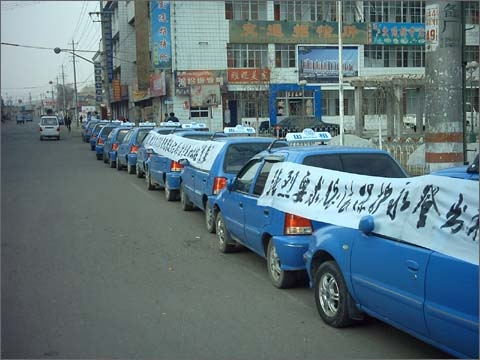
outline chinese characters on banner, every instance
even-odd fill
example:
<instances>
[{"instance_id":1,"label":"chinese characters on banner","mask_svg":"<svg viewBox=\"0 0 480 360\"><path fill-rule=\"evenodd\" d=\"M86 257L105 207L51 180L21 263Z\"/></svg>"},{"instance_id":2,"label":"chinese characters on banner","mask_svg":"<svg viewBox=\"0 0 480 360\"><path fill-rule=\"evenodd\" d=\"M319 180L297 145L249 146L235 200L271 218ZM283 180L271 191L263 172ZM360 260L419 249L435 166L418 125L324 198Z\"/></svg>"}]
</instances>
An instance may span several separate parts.
<instances>
[{"instance_id":1,"label":"chinese characters on banner","mask_svg":"<svg viewBox=\"0 0 480 360\"><path fill-rule=\"evenodd\" d=\"M228 69L228 84L265 84L269 83L270 79L270 69L266 68L262 69L256 68L239 68L235 69Z\"/></svg>"},{"instance_id":2,"label":"chinese characters on banner","mask_svg":"<svg viewBox=\"0 0 480 360\"><path fill-rule=\"evenodd\" d=\"M375 233L400 240L437 251L475 264L479 264L479 211L478 182L474 181L430 175L401 179L384 178L350 174L302 165L286 162L275 164L272 168L261 196L258 201L258 205L267 206L315 220L351 228L357 228L361 218L366 215L373 215L375 222Z\"/></svg>"},{"instance_id":3,"label":"chinese characters on banner","mask_svg":"<svg viewBox=\"0 0 480 360\"><path fill-rule=\"evenodd\" d=\"M151 43L152 63L153 67L157 69L166 69L171 68L172 55L171 54L171 46L170 1L153 1L150 3L151 27L151 37L152 45Z\"/></svg>"},{"instance_id":4,"label":"chinese characters on banner","mask_svg":"<svg viewBox=\"0 0 480 360\"><path fill-rule=\"evenodd\" d=\"M224 146L224 142L194 140L172 134L166 135L159 134L154 131L150 131L144 141L144 147L153 149L157 153L176 161L183 159L187 159L191 165L206 171L210 170L217 155Z\"/></svg>"},{"instance_id":5,"label":"chinese characters on banner","mask_svg":"<svg viewBox=\"0 0 480 360\"><path fill-rule=\"evenodd\" d=\"M385 44L388 45L425 45L425 28L424 24L418 23L403 23L399 24L391 23L372 23L372 44L381 45Z\"/></svg>"}]
</instances>

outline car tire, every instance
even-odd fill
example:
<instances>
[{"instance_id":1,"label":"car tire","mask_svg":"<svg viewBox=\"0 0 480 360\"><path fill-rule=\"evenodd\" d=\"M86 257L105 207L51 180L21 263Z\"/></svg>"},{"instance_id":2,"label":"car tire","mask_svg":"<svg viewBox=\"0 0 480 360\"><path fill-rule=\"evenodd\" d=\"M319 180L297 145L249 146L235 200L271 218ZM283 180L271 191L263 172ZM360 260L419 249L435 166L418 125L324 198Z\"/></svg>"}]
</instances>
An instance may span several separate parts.
<instances>
[{"instance_id":1,"label":"car tire","mask_svg":"<svg viewBox=\"0 0 480 360\"><path fill-rule=\"evenodd\" d=\"M96 154L96 159L100 161L101 159L102 161L103 155L102 154Z\"/></svg>"},{"instance_id":2,"label":"car tire","mask_svg":"<svg viewBox=\"0 0 480 360\"><path fill-rule=\"evenodd\" d=\"M193 210L194 207L193 204L189 201L188 197L185 193L183 184L181 184L180 187L180 197L181 207L183 211L189 211Z\"/></svg>"},{"instance_id":3,"label":"car tire","mask_svg":"<svg viewBox=\"0 0 480 360\"><path fill-rule=\"evenodd\" d=\"M121 171L122 170L122 166L118 158L117 157L116 163L116 167L118 171Z\"/></svg>"},{"instance_id":4,"label":"car tire","mask_svg":"<svg viewBox=\"0 0 480 360\"><path fill-rule=\"evenodd\" d=\"M110 169L111 168L115 168L116 166L116 161L113 161L110 157L109 162Z\"/></svg>"},{"instance_id":5,"label":"car tire","mask_svg":"<svg viewBox=\"0 0 480 360\"><path fill-rule=\"evenodd\" d=\"M142 178L144 174L140 169L139 165L140 164L136 163L136 167L135 171L137 178Z\"/></svg>"},{"instance_id":6,"label":"car tire","mask_svg":"<svg viewBox=\"0 0 480 360\"><path fill-rule=\"evenodd\" d=\"M135 167L127 163L127 166L128 174L135 174L136 172L136 171Z\"/></svg>"},{"instance_id":7,"label":"car tire","mask_svg":"<svg viewBox=\"0 0 480 360\"><path fill-rule=\"evenodd\" d=\"M166 186L165 187L164 189L165 193L165 197L167 201L173 201L177 200L178 197L177 190L172 190Z\"/></svg>"},{"instance_id":8,"label":"car tire","mask_svg":"<svg viewBox=\"0 0 480 360\"><path fill-rule=\"evenodd\" d=\"M326 261L319 266L314 276L314 294L316 306L319 314L325 323L333 327L340 328L350 325L353 321L349 316L348 307L349 298L350 296L340 269L335 261Z\"/></svg>"},{"instance_id":9,"label":"car tire","mask_svg":"<svg viewBox=\"0 0 480 360\"><path fill-rule=\"evenodd\" d=\"M146 174L145 175L147 186L147 190L154 190L155 188L155 187L152 182L151 179L151 175L149 171L147 170Z\"/></svg>"},{"instance_id":10,"label":"car tire","mask_svg":"<svg viewBox=\"0 0 480 360\"><path fill-rule=\"evenodd\" d=\"M207 231L211 233L215 233L216 232L215 227L215 219L214 210L211 206L210 202L208 200L205 204L205 220Z\"/></svg>"},{"instance_id":11,"label":"car tire","mask_svg":"<svg viewBox=\"0 0 480 360\"><path fill-rule=\"evenodd\" d=\"M274 243L272 239L270 239L267 249L267 269L269 277L271 281L274 286L280 289L288 288L293 286L295 282L296 278L296 272L282 270L280 267L280 260L277 253Z\"/></svg>"},{"instance_id":12,"label":"car tire","mask_svg":"<svg viewBox=\"0 0 480 360\"><path fill-rule=\"evenodd\" d=\"M103 161L106 165L109 161L110 160L106 158L105 154L101 157L103 157Z\"/></svg>"},{"instance_id":13,"label":"car tire","mask_svg":"<svg viewBox=\"0 0 480 360\"><path fill-rule=\"evenodd\" d=\"M225 223L222 213L218 212L215 220L216 224L216 234L217 232L219 250L223 253L230 253L236 249L236 242L232 239L230 234Z\"/></svg>"}]
</instances>

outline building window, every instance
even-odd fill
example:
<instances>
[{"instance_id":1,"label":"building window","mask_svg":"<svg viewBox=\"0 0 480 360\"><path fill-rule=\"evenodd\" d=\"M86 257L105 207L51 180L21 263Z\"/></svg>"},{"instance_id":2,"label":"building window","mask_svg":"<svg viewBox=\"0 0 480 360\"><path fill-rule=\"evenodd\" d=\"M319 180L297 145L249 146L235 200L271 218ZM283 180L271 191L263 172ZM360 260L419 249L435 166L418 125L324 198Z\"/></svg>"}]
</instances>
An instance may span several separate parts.
<instances>
[{"instance_id":1,"label":"building window","mask_svg":"<svg viewBox=\"0 0 480 360\"><path fill-rule=\"evenodd\" d=\"M190 110L190 118L208 118L209 116L209 112L208 107L191 107Z\"/></svg>"},{"instance_id":2,"label":"building window","mask_svg":"<svg viewBox=\"0 0 480 360\"><path fill-rule=\"evenodd\" d=\"M479 56L480 48L478 45L474 45L476 46L465 46L465 57L464 61L467 62L476 61L477 63L480 62Z\"/></svg>"},{"instance_id":3,"label":"building window","mask_svg":"<svg viewBox=\"0 0 480 360\"><path fill-rule=\"evenodd\" d=\"M337 1L333 0L276 0L274 6L274 19L278 21L284 20L291 21L337 21ZM348 22L355 22L355 15L359 13L356 10L356 1L347 1L342 2L343 21Z\"/></svg>"},{"instance_id":4,"label":"building window","mask_svg":"<svg viewBox=\"0 0 480 360\"><path fill-rule=\"evenodd\" d=\"M425 14L424 1L392 1L387 0L383 1L364 1L364 10L365 18L372 22L401 22L422 23L424 22Z\"/></svg>"},{"instance_id":5,"label":"building window","mask_svg":"<svg viewBox=\"0 0 480 360\"><path fill-rule=\"evenodd\" d=\"M480 19L479 2L477 1L465 1L464 4L465 24L474 24L479 25L480 23Z\"/></svg>"},{"instance_id":6,"label":"building window","mask_svg":"<svg viewBox=\"0 0 480 360\"><path fill-rule=\"evenodd\" d=\"M275 44L275 66L278 68L296 68L296 46L293 44Z\"/></svg>"},{"instance_id":7,"label":"building window","mask_svg":"<svg viewBox=\"0 0 480 360\"><path fill-rule=\"evenodd\" d=\"M268 45L264 44L227 44L227 64L229 68L268 68Z\"/></svg>"},{"instance_id":8,"label":"building window","mask_svg":"<svg viewBox=\"0 0 480 360\"><path fill-rule=\"evenodd\" d=\"M372 45L365 45L364 50L364 66L368 68L383 67L425 67L425 54L423 46L394 46Z\"/></svg>"},{"instance_id":9,"label":"building window","mask_svg":"<svg viewBox=\"0 0 480 360\"><path fill-rule=\"evenodd\" d=\"M253 0L239 1L229 0L225 2L225 15L226 19L231 20L267 20L267 0Z\"/></svg>"}]
</instances>

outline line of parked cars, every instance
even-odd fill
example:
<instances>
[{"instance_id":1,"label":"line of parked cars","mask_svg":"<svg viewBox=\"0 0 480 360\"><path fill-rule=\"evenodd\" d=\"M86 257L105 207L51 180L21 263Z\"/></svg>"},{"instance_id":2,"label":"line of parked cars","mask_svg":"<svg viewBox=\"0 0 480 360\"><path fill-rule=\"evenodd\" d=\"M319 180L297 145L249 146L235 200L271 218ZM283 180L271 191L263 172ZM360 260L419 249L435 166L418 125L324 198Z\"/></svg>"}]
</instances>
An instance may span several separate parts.
<instances>
[{"instance_id":1,"label":"line of parked cars","mask_svg":"<svg viewBox=\"0 0 480 360\"><path fill-rule=\"evenodd\" d=\"M369 315L386 322L457 357L478 358L479 302L479 265L392 237L382 235L373 215L363 217L356 228L347 227L309 218L271 206L260 205L258 200L266 190L287 197L291 193L281 191L292 187L295 181L301 184L292 201L318 203L322 200L301 190L308 185L309 179L296 179L293 170L280 184L271 180L282 171L279 165L288 163L314 170L334 171L346 178L359 175L380 179L404 179L409 176L396 160L387 152L380 149L330 146L325 145L331 138L330 134L306 129L302 133L289 134L283 139L252 136L253 129L243 127L227 128L221 133L211 132L202 124L163 123L159 126L146 122L139 126L129 123L104 122L97 120L85 124L84 141L88 141L96 134L96 139L91 148L100 160L119 170L127 168L129 173L145 178L147 190L164 189L166 201L179 200L184 211L199 209L205 213L206 230L217 235L219 252L231 254L245 247L266 259L266 267L271 283L279 289L298 285L298 279L307 276L313 292L318 312L325 323L334 327L345 327ZM434 175L478 181L478 154L471 166L439 171ZM335 184L330 184L328 194L338 193ZM478 247L478 214L475 233ZM320 180L314 189L319 190L324 185Z\"/></svg>"}]
</instances>

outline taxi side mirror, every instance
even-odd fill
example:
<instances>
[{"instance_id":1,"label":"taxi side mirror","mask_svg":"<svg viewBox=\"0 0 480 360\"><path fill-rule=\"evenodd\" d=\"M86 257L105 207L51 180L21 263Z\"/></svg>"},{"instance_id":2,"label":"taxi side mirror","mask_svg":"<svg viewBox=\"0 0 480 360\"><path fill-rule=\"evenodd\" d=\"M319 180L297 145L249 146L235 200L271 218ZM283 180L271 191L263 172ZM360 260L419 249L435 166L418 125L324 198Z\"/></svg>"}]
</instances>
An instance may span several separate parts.
<instances>
[{"instance_id":1,"label":"taxi side mirror","mask_svg":"<svg viewBox=\"0 0 480 360\"><path fill-rule=\"evenodd\" d=\"M190 164L188 159L180 159L177 161L180 165L184 166L188 166Z\"/></svg>"},{"instance_id":2,"label":"taxi side mirror","mask_svg":"<svg viewBox=\"0 0 480 360\"><path fill-rule=\"evenodd\" d=\"M369 215L365 215L367 216L362 217L359 223L359 230L366 235L370 235L373 231L375 226L373 216Z\"/></svg>"}]
</instances>

